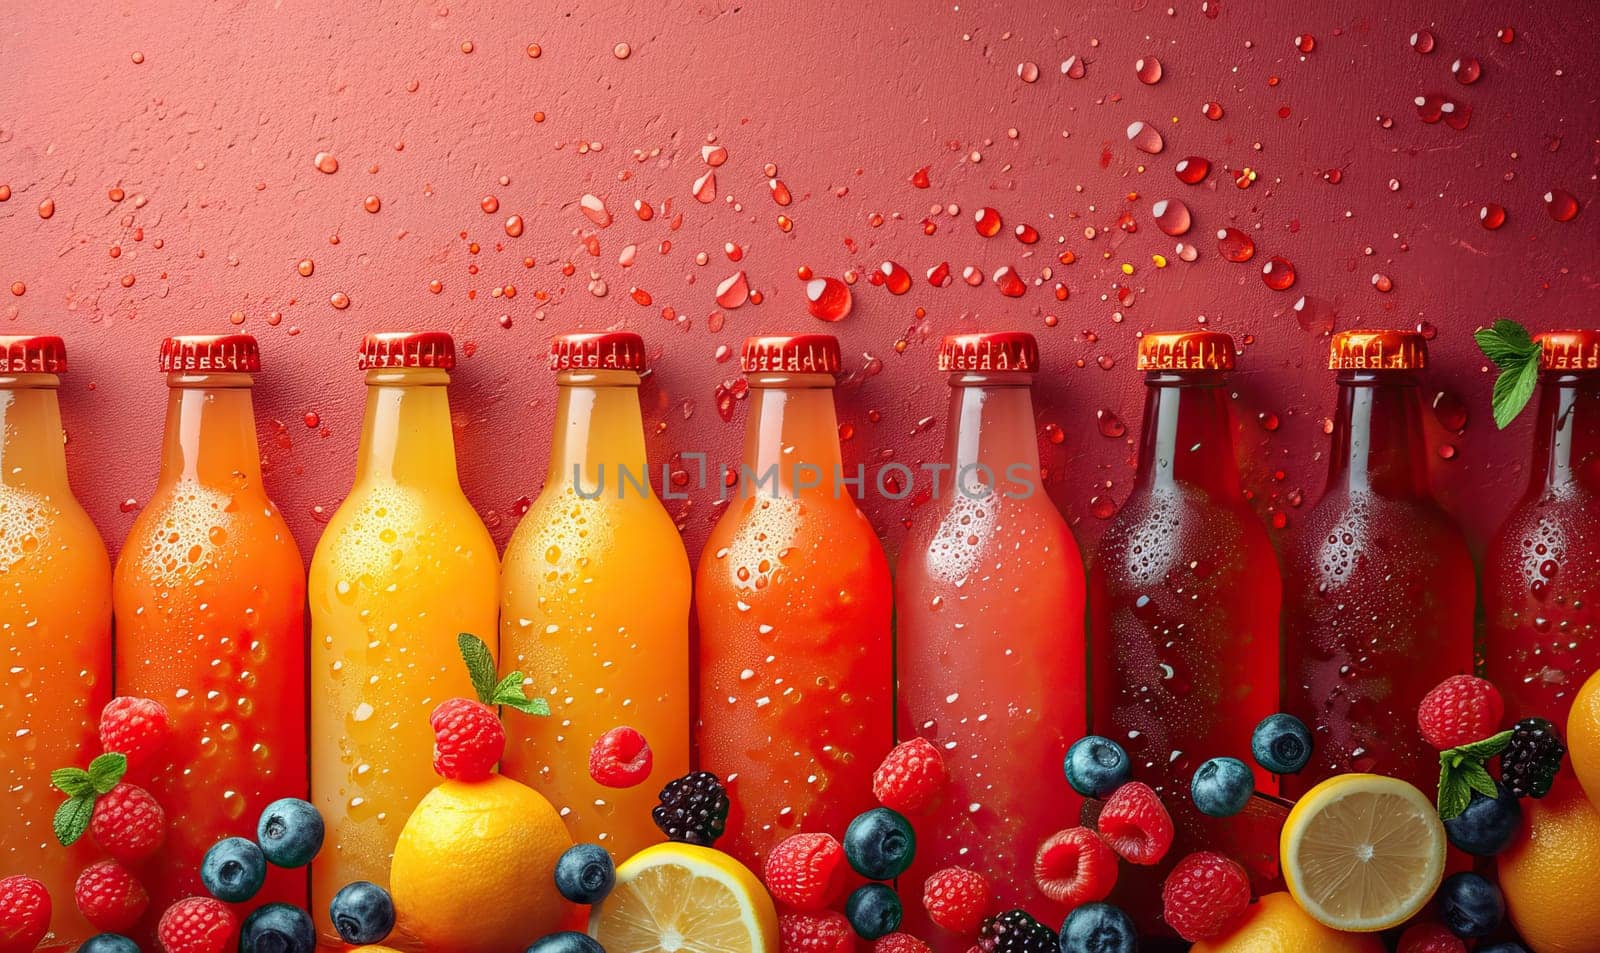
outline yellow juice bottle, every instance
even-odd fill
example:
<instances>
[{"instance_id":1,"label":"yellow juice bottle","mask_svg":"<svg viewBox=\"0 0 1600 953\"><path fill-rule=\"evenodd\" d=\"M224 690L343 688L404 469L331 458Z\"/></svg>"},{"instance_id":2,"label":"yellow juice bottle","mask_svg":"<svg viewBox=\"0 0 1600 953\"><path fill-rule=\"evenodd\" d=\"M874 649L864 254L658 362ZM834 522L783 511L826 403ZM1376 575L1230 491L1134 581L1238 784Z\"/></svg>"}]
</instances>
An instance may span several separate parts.
<instances>
[{"instance_id":1,"label":"yellow juice bottle","mask_svg":"<svg viewBox=\"0 0 1600 953\"><path fill-rule=\"evenodd\" d=\"M0 335L0 647L0 819L0 877L23 873L41 880L52 897L53 918L42 949L76 946L95 932L77 911L71 898L77 873L101 856L88 836L67 849L57 844L51 821L63 796L48 779L52 768L84 766L99 750L95 722L111 694L111 571L104 542L68 486L61 416L56 393L67 359L60 337Z\"/></svg>"},{"instance_id":2,"label":"yellow juice bottle","mask_svg":"<svg viewBox=\"0 0 1600 953\"><path fill-rule=\"evenodd\" d=\"M530 693L543 693L551 708L551 718L507 718L508 743L501 772L539 790L559 809L575 840L601 843L619 860L664 838L649 816L661 786L689 769L689 625L691 571L679 532L649 484L638 385L645 362L643 342L636 333L566 334L552 342L551 365L557 373L559 396L546 485L508 542L502 575L500 647L506 665L528 675ZM641 733L652 751L649 775L589 773L589 752L598 737L622 725Z\"/></svg>"},{"instance_id":3,"label":"yellow juice bottle","mask_svg":"<svg viewBox=\"0 0 1600 953\"><path fill-rule=\"evenodd\" d=\"M498 565L494 542L459 486L447 389L455 354L451 337L443 332L369 334L363 342L359 366L366 371L367 402L354 486L325 529L312 561L308 591L312 620L311 675L312 799L327 821L326 841L312 868L312 912L323 945L341 945L327 914L333 894L351 881L366 880L387 887L393 845L415 805L439 780L432 770L433 734L428 721L432 709L449 697L476 697L457 647L457 634L468 631L496 645ZM389 944L413 949L402 927Z\"/></svg>"}]
</instances>

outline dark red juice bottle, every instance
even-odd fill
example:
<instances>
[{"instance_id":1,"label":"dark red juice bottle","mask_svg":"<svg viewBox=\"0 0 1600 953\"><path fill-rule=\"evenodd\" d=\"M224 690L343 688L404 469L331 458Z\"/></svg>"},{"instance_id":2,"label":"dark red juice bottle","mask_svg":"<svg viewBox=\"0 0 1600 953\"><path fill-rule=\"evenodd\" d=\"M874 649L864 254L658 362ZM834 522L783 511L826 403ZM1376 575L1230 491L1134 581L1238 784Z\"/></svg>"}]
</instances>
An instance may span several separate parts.
<instances>
[{"instance_id":1,"label":"dark red juice bottle","mask_svg":"<svg viewBox=\"0 0 1600 953\"><path fill-rule=\"evenodd\" d=\"M1541 716L1564 728L1573 695L1600 665L1600 480L1600 329L1543 332L1537 339L1542 346L1532 467L1528 487L1491 544L1485 560L1484 598L1487 624L1486 671L1505 697L1508 718Z\"/></svg>"},{"instance_id":2,"label":"dark red juice bottle","mask_svg":"<svg viewBox=\"0 0 1600 953\"><path fill-rule=\"evenodd\" d=\"M1446 677L1473 672L1475 570L1463 535L1436 502L1429 487L1418 375L1428 360L1423 335L1412 331L1361 330L1336 333L1331 341L1330 368L1337 371L1338 397L1326 493L1305 517L1285 550L1284 706L1314 731L1313 759L1302 773L1282 779L1286 796L1297 796L1334 773L1366 772L1398 777L1430 792L1438 782L1438 755L1417 729L1416 710L1423 696Z\"/></svg>"},{"instance_id":3,"label":"dark red juice bottle","mask_svg":"<svg viewBox=\"0 0 1600 953\"><path fill-rule=\"evenodd\" d=\"M1134 777L1157 789L1176 823L1179 838L1164 863L1152 869L1123 865L1117 893L1149 930L1160 907L1160 876L1188 851L1205 846L1232 854L1265 880L1271 877L1277 830L1251 813L1224 820L1203 817L1193 806L1188 793L1192 772L1208 758L1227 755L1251 764L1250 737L1256 722L1277 710L1279 699L1279 617L1281 585L1276 559L1264 528L1241 493L1225 373L1235 366L1232 338L1216 331L1149 333L1139 341L1138 368L1146 372L1147 394L1134 488L1100 542L1090 579L1091 677L1094 731L1122 743L1132 760ZM1275 794L1276 780L1257 768L1257 790Z\"/></svg>"}]
</instances>

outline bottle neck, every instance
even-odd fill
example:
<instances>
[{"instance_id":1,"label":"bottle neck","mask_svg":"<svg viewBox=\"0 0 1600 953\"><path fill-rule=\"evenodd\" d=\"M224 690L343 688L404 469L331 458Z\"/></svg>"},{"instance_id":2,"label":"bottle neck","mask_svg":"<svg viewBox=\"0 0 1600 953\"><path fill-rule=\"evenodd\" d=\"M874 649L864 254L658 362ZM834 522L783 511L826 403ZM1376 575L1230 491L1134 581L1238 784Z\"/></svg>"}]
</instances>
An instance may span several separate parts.
<instances>
[{"instance_id":1,"label":"bottle neck","mask_svg":"<svg viewBox=\"0 0 1600 953\"><path fill-rule=\"evenodd\" d=\"M57 396L59 378L52 374L23 373L19 374L0 374L0 485L34 489L46 492L63 490L68 486L64 447L65 441Z\"/></svg>"},{"instance_id":2,"label":"bottle neck","mask_svg":"<svg viewBox=\"0 0 1600 953\"><path fill-rule=\"evenodd\" d=\"M746 427L743 480L746 495L775 495L792 496L802 493L834 495L836 475L842 466L831 374L750 374L751 407ZM849 488L841 487L838 495L844 496Z\"/></svg>"},{"instance_id":3,"label":"bottle neck","mask_svg":"<svg viewBox=\"0 0 1600 953\"><path fill-rule=\"evenodd\" d=\"M403 484L459 486L447 386L450 378L445 370L434 368L386 368L367 371L367 402L357 465L357 480Z\"/></svg>"},{"instance_id":4,"label":"bottle neck","mask_svg":"<svg viewBox=\"0 0 1600 953\"><path fill-rule=\"evenodd\" d=\"M1546 371L1541 375L1531 487L1536 492L1566 492L1575 484L1600 492L1600 374Z\"/></svg>"},{"instance_id":5,"label":"bottle neck","mask_svg":"<svg viewBox=\"0 0 1600 953\"><path fill-rule=\"evenodd\" d=\"M1135 489L1171 489L1178 484L1194 486L1221 500L1241 499L1240 482L1234 455L1231 418L1223 374L1211 372L1159 372L1149 372L1146 377L1147 390Z\"/></svg>"},{"instance_id":6,"label":"bottle neck","mask_svg":"<svg viewBox=\"0 0 1600 953\"><path fill-rule=\"evenodd\" d=\"M160 477L163 486L188 480L234 493L247 488L261 489L260 458L254 419L250 375L241 373L174 373L168 375L169 396Z\"/></svg>"},{"instance_id":7,"label":"bottle neck","mask_svg":"<svg viewBox=\"0 0 1600 953\"><path fill-rule=\"evenodd\" d=\"M597 491L607 496L649 491L645 443L638 390L640 375L631 371L605 370L568 370L558 376L558 397L546 487L576 487L588 495Z\"/></svg>"},{"instance_id":8,"label":"bottle neck","mask_svg":"<svg viewBox=\"0 0 1600 953\"><path fill-rule=\"evenodd\" d=\"M951 477L970 487L982 483L992 486L1021 483L1039 486L1039 461L1033 405L1031 395L1032 373L952 373L946 451L952 470Z\"/></svg>"},{"instance_id":9,"label":"bottle neck","mask_svg":"<svg viewBox=\"0 0 1600 953\"><path fill-rule=\"evenodd\" d=\"M1328 489L1375 493L1384 497L1419 498L1429 494L1418 382L1412 374L1395 371L1341 371L1338 377L1338 398L1329 471Z\"/></svg>"}]
</instances>

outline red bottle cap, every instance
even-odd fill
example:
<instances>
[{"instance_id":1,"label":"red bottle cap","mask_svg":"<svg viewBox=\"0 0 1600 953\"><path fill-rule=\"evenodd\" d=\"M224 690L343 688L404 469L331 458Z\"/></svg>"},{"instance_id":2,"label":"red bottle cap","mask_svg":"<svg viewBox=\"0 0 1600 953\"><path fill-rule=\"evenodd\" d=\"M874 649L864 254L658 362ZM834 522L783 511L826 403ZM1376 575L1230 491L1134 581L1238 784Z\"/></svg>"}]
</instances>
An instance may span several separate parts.
<instances>
[{"instance_id":1,"label":"red bottle cap","mask_svg":"<svg viewBox=\"0 0 1600 953\"><path fill-rule=\"evenodd\" d=\"M366 334L361 344L358 368L364 370L374 368L435 368L448 370L456 366L453 339L449 333L437 331L415 332L379 332Z\"/></svg>"},{"instance_id":2,"label":"red bottle cap","mask_svg":"<svg viewBox=\"0 0 1600 953\"><path fill-rule=\"evenodd\" d=\"M261 367L259 347L254 336L242 334L221 335L185 335L169 337L162 342L160 356L160 370L165 373L212 372L235 373L257 373Z\"/></svg>"},{"instance_id":3,"label":"red bottle cap","mask_svg":"<svg viewBox=\"0 0 1600 953\"><path fill-rule=\"evenodd\" d=\"M58 374L67 371L66 353L63 338L51 335L0 335L0 373L43 373Z\"/></svg>"},{"instance_id":4,"label":"red bottle cap","mask_svg":"<svg viewBox=\"0 0 1600 953\"><path fill-rule=\"evenodd\" d=\"M618 331L595 333L569 333L558 336L550 342L549 364L552 370L625 370L639 372L646 368L646 357L642 336L631 332Z\"/></svg>"},{"instance_id":5,"label":"red bottle cap","mask_svg":"<svg viewBox=\"0 0 1600 953\"><path fill-rule=\"evenodd\" d=\"M1235 363L1235 350L1232 338L1225 333L1213 331L1148 332L1139 340L1136 365L1138 370L1232 370Z\"/></svg>"},{"instance_id":6,"label":"red bottle cap","mask_svg":"<svg viewBox=\"0 0 1600 953\"><path fill-rule=\"evenodd\" d=\"M937 355L937 366L940 371L968 371L985 372L998 371L1037 372L1040 359L1036 338L1027 332L1010 331L1006 332L985 332L950 335L943 338Z\"/></svg>"},{"instance_id":7,"label":"red bottle cap","mask_svg":"<svg viewBox=\"0 0 1600 953\"><path fill-rule=\"evenodd\" d=\"M744 341L741 354L741 368L743 372L810 373L838 374L842 363L838 340L829 334L799 334L797 335L751 337Z\"/></svg>"},{"instance_id":8,"label":"red bottle cap","mask_svg":"<svg viewBox=\"0 0 1600 953\"><path fill-rule=\"evenodd\" d=\"M1534 337L1540 345L1540 369L1545 370L1591 370L1600 369L1600 329L1574 329L1542 332Z\"/></svg>"},{"instance_id":9,"label":"red bottle cap","mask_svg":"<svg viewBox=\"0 0 1600 953\"><path fill-rule=\"evenodd\" d=\"M1427 367L1427 351L1425 338L1420 332L1405 330L1348 330L1333 334L1330 345L1329 369L1338 370L1411 370Z\"/></svg>"}]
</instances>

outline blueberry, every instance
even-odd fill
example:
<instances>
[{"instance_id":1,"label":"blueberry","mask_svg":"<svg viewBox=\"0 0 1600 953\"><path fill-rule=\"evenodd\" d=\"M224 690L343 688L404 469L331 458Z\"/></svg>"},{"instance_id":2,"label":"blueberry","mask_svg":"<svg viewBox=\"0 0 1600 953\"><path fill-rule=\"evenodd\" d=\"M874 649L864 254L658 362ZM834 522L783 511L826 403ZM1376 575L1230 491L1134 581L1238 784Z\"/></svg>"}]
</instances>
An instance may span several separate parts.
<instances>
[{"instance_id":1,"label":"blueberry","mask_svg":"<svg viewBox=\"0 0 1600 953\"><path fill-rule=\"evenodd\" d=\"M595 904L604 899L611 891L615 882L614 864L608 851L596 844L582 843L568 849L559 859L555 868L554 877L558 890L565 899L576 904Z\"/></svg>"},{"instance_id":2,"label":"blueberry","mask_svg":"<svg viewBox=\"0 0 1600 953\"><path fill-rule=\"evenodd\" d=\"M1104 798L1130 779L1131 765L1125 750L1113 740L1101 736L1091 735L1078 739L1068 750L1063 766L1066 779L1074 791L1084 797Z\"/></svg>"},{"instance_id":3,"label":"blueberry","mask_svg":"<svg viewBox=\"0 0 1600 953\"><path fill-rule=\"evenodd\" d=\"M903 909L900 900L891 888L881 883L868 883L855 890L849 897L846 904L846 915L852 927L860 938L870 941L876 940L899 929L903 914Z\"/></svg>"},{"instance_id":4,"label":"blueberry","mask_svg":"<svg viewBox=\"0 0 1600 953\"><path fill-rule=\"evenodd\" d=\"M909 821L896 811L883 807L878 807L859 814L847 827L843 841L844 850L850 866L858 873L871 880L890 880L904 872L910 865L915 854L916 842L915 835Z\"/></svg>"},{"instance_id":5,"label":"blueberry","mask_svg":"<svg viewBox=\"0 0 1600 953\"><path fill-rule=\"evenodd\" d=\"M78 953L140 953L138 945L128 937L112 933L102 933L91 937L78 947Z\"/></svg>"},{"instance_id":6,"label":"blueberry","mask_svg":"<svg viewBox=\"0 0 1600 953\"><path fill-rule=\"evenodd\" d=\"M356 881L342 887L330 901L329 914L335 929L345 942L352 945L378 944L383 942L394 928L396 913L390 894L383 888L368 881Z\"/></svg>"},{"instance_id":7,"label":"blueberry","mask_svg":"<svg viewBox=\"0 0 1600 953\"><path fill-rule=\"evenodd\" d=\"M1520 827L1522 816L1518 800L1502 785L1496 782L1498 797L1489 798L1474 790L1471 794L1471 800L1462 814L1443 822L1450 844L1469 854L1486 857L1496 855L1506 848Z\"/></svg>"},{"instance_id":8,"label":"blueberry","mask_svg":"<svg viewBox=\"0 0 1600 953\"><path fill-rule=\"evenodd\" d=\"M254 842L238 837L230 837L217 842L204 855L200 872L202 883L210 894L217 899L229 903L243 903L253 898L263 885L266 872L266 861L262 851Z\"/></svg>"},{"instance_id":9,"label":"blueberry","mask_svg":"<svg viewBox=\"0 0 1600 953\"><path fill-rule=\"evenodd\" d=\"M1506 941L1486 946L1477 947L1477 953L1529 953L1526 947L1519 943L1511 941ZM85 948L80 947L80 951Z\"/></svg>"},{"instance_id":10,"label":"blueberry","mask_svg":"<svg viewBox=\"0 0 1600 953\"><path fill-rule=\"evenodd\" d=\"M1464 872L1452 875L1444 880L1437 894L1445 924L1456 936L1466 939L1482 937L1491 933L1500 925L1505 913L1504 899L1498 888L1476 873Z\"/></svg>"},{"instance_id":11,"label":"blueberry","mask_svg":"<svg viewBox=\"0 0 1600 953\"><path fill-rule=\"evenodd\" d=\"M526 953L606 953L598 941L583 933L574 931L562 931L542 937L527 948Z\"/></svg>"},{"instance_id":12,"label":"blueberry","mask_svg":"<svg viewBox=\"0 0 1600 953\"><path fill-rule=\"evenodd\" d=\"M1204 814L1220 818L1231 817L1243 810L1254 792L1254 779L1251 769L1237 758L1217 757L1207 761L1194 772L1191 784L1191 796L1196 807Z\"/></svg>"},{"instance_id":13,"label":"blueberry","mask_svg":"<svg viewBox=\"0 0 1600 953\"><path fill-rule=\"evenodd\" d=\"M1275 774L1295 774L1302 770L1310 760L1313 743L1311 734L1304 722L1292 715L1277 713L1262 720L1253 731L1251 745L1253 759L1264 769Z\"/></svg>"},{"instance_id":14,"label":"blueberry","mask_svg":"<svg viewBox=\"0 0 1600 953\"><path fill-rule=\"evenodd\" d=\"M270 903L257 909L245 919L240 931L238 947L240 953L313 953L316 945L315 931L310 916L302 909L286 903Z\"/></svg>"},{"instance_id":15,"label":"blueberry","mask_svg":"<svg viewBox=\"0 0 1600 953\"><path fill-rule=\"evenodd\" d=\"M1131 918L1118 907L1106 903L1094 902L1079 906L1070 913L1062 924L1059 936L1060 953L1135 953L1139 948L1137 933Z\"/></svg>"},{"instance_id":16,"label":"blueberry","mask_svg":"<svg viewBox=\"0 0 1600 953\"><path fill-rule=\"evenodd\" d=\"M324 822L316 808L306 801L293 798L284 798L269 804L260 817L257 829L257 840L267 861L276 866L286 868L297 868L309 864L321 848L324 836Z\"/></svg>"}]
</instances>

